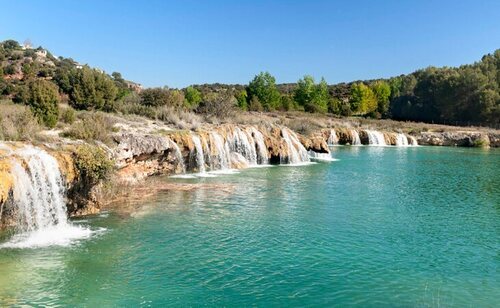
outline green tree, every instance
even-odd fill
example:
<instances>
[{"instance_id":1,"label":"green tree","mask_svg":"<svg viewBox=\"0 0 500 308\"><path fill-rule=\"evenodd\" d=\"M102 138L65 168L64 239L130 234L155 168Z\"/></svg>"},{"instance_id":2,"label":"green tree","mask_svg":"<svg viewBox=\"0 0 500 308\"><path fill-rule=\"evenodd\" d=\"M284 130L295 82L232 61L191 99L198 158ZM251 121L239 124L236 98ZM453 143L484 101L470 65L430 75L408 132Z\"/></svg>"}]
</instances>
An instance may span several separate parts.
<instances>
[{"instance_id":1,"label":"green tree","mask_svg":"<svg viewBox=\"0 0 500 308\"><path fill-rule=\"evenodd\" d=\"M75 109L92 110L98 110L105 109L106 105L112 105L116 97L117 92L117 88L113 80L107 75L91 68L85 66L80 69L73 69L70 71L68 76L70 85L69 94L70 103Z\"/></svg>"},{"instance_id":2,"label":"green tree","mask_svg":"<svg viewBox=\"0 0 500 308\"><path fill-rule=\"evenodd\" d=\"M236 100L237 100L238 106L241 110L246 111L248 110L248 97L247 92L246 90L242 90L238 92L237 92L235 96Z\"/></svg>"},{"instance_id":3,"label":"green tree","mask_svg":"<svg viewBox=\"0 0 500 308\"><path fill-rule=\"evenodd\" d=\"M17 41L13 40L7 40L2 43L3 47L7 50L16 50L21 48L21 47Z\"/></svg>"},{"instance_id":4,"label":"green tree","mask_svg":"<svg viewBox=\"0 0 500 308\"><path fill-rule=\"evenodd\" d=\"M359 82L361 83L356 83L352 84L351 89L350 102L351 106L351 110L356 114L362 114L360 115L368 114L377 110L377 100L375 95L371 89L363 83Z\"/></svg>"},{"instance_id":5,"label":"green tree","mask_svg":"<svg viewBox=\"0 0 500 308\"><path fill-rule=\"evenodd\" d=\"M253 80L249 83L247 91L250 103L255 96L261 105L265 110L275 110L279 106L280 100L280 94L276 87L276 82L274 77L270 73L266 72L262 72L255 76Z\"/></svg>"},{"instance_id":6,"label":"green tree","mask_svg":"<svg viewBox=\"0 0 500 308\"><path fill-rule=\"evenodd\" d=\"M51 82L44 80L32 80L28 85L18 92L15 98L15 102L25 104L31 107L34 115L38 118L40 122L51 128L57 124L59 113L58 104L60 99L57 86Z\"/></svg>"},{"instance_id":7,"label":"green tree","mask_svg":"<svg viewBox=\"0 0 500 308\"><path fill-rule=\"evenodd\" d=\"M141 103L142 104L146 106L153 106L153 107L166 105L167 103L167 94L165 90L161 88L149 88L144 90L140 93Z\"/></svg>"},{"instance_id":8,"label":"green tree","mask_svg":"<svg viewBox=\"0 0 500 308\"><path fill-rule=\"evenodd\" d=\"M294 93L294 98L297 103L304 108L305 111L311 112L315 112L326 113L328 110L328 104L329 98L328 87L326 82L323 77L319 84L315 84L314 77L307 75L302 79L297 82L297 87Z\"/></svg>"},{"instance_id":9,"label":"green tree","mask_svg":"<svg viewBox=\"0 0 500 308\"><path fill-rule=\"evenodd\" d=\"M185 104L188 108L192 109L196 109L198 106L202 99L201 93L198 90L191 86L190 86L185 89L185 95L184 93L185 99Z\"/></svg>"},{"instance_id":10,"label":"green tree","mask_svg":"<svg viewBox=\"0 0 500 308\"><path fill-rule=\"evenodd\" d=\"M375 82L371 84L371 88L377 100L377 111L382 115L386 114L388 110L389 106L389 100L391 93L391 89L390 84L384 81L375 81Z\"/></svg>"}]
</instances>

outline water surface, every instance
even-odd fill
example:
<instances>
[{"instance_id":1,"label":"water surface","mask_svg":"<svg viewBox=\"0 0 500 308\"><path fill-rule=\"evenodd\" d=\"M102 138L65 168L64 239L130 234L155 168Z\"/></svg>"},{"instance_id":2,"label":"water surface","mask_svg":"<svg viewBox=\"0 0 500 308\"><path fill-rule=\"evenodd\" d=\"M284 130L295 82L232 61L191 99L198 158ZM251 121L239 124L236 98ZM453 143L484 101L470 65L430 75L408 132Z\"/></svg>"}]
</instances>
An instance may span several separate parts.
<instances>
[{"instance_id":1,"label":"water surface","mask_svg":"<svg viewBox=\"0 0 500 308\"><path fill-rule=\"evenodd\" d=\"M143 203L132 215L113 212L74 221L95 230L106 230L69 246L31 249L0 249L0 305L56 305L121 306L125 305L218 306L329 306L333 305L404 306L496 306L500 294L500 152L495 150L425 147L414 148L356 147L335 147L332 154L340 161L297 167L258 168L212 178L178 179L168 178L164 181L227 184L227 189L161 193L155 199Z\"/></svg>"}]
</instances>

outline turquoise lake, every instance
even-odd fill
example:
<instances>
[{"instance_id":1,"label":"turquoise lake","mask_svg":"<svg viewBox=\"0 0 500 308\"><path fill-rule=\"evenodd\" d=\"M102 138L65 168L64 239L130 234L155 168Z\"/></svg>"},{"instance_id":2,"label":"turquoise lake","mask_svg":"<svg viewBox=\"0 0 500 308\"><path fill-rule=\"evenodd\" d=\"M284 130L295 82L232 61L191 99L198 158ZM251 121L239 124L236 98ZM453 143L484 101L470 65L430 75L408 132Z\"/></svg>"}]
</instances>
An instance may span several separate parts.
<instances>
[{"instance_id":1,"label":"turquoise lake","mask_svg":"<svg viewBox=\"0 0 500 308\"><path fill-rule=\"evenodd\" d=\"M90 237L68 245L31 249L0 249L0 305L103 306L438 306L461 306L488 307L497 306L500 298L500 150L429 147L338 147L332 148L332 154L338 161L297 167L281 166L243 170L239 173L211 178L187 179L164 178L166 182L187 183L218 183L226 188L162 193L138 206L132 214L110 212L72 222L98 231Z\"/></svg>"}]
</instances>

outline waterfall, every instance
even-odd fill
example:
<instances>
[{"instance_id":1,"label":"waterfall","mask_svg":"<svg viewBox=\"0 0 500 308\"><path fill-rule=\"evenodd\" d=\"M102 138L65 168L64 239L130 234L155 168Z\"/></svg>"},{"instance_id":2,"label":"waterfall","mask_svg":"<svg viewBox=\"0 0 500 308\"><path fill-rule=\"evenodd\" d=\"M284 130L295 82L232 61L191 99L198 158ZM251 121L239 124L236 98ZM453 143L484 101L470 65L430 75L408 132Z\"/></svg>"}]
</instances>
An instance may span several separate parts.
<instances>
[{"instance_id":1,"label":"waterfall","mask_svg":"<svg viewBox=\"0 0 500 308\"><path fill-rule=\"evenodd\" d=\"M307 152L311 160L325 162L332 162L338 160L334 158L333 158L331 154L332 153L319 153L311 150Z\"/></svg>"},{"instance_id":2,"label":"waterfall","mask_svg":"<svg viewBox=\"0 0 500 308\"><path fill-rule=\"evenodd\" d=\"M231 168L231 159L230 152L221 135L216 132L211 132L211 142L213 142L212 152L215 146L216 153L215 158L217 159L212 159L211 164L211 170L220 169L222 170Z\"/></svg>"},{"instance_id":3,"label":"waterfall","mask_svg":"<svg viewBox=\"0 0 500 308\"><path fill-rule=\"evenodd\" d=\"M56 159L43 150L32 146L26 146L14 151L11 162L11 172L14 179L13 188L12 211L17 223L16 225L20 233L16 234L9 242L2 244L0 248L24 248L55 245L68 245L74 239L87 237L91 234L90 230L74 226L68 222L65 201L65 185Z\"/></svg>"},{"instance_id":4,"label":"waterfall","mask_svg":"<svg viewBox=\"0 0 500 308\"><path fill-rule=\"evenodd\" d=\"M384 135L381 132L373 130L366 130L366 132L368 135L369 141L369 145L376 146L385 146L386 144Z\"/></svg>"},{"instance_id":5,"label":"waterfall","mask_svg":"<svg viewBox=\"0 0 500 308\"><path fill-rule=\"evenodd\" d=\"M196 167L200 173L204 173L205 171L205 162L203 150L200 138L196 135L192 134L192 139L194 146L194 148L190 155L194 160L196 164Z\"/></svg>"},{"instance_id":6,"label":"waterfall","mask_svg":"<svg viewBox=\"0 0 500 308\"><path fill-rule=\"evenodd\" d=\"M396 136L396 146L408 146L408 139L405 134L401 133L398 133Z\"/></svg>"},{"instance_id":7,"label":"waterfall","mask_svg":"<svg viewBox=\"0 0 500 308\"><path fill-rule=\"evenodd\" d=\"M328 137L327 144L330 146L339 144L338 143L338 138L336 134L335 130L331 129L330 132L329 139ZM358 137L359 139L359 136Z\"/></svg>"},{"instance_id":8,"label":"waterfall","mask_svg":"<svg viewBox=\"0 0 500 308\"><path fill-rule=\"evenodd\" d=\"M170 140L171 146L172 146L174 150L174 154L178 162L178 166L182 167L181 168L181 173L185 173L186 172L186 168L184 163L184 159L183 158L182 153L179 147L174 141Z\"/></svg>"},{"instance_id":9,"label":"waterfall","mask_svg":"<svg viewBox=\"0 0 500 308\"><path fill-rule=\"evenodd\" d=\"M63 181L59 170L57 160L44 151L33 147L28 147L17 152L26 165L27 171L18 161L13 161L12 166L12 172L15 179L15 184L13 188L13 196L17 206L17 212L18 225L23 232L32 231L57 225L67 225L66 208L64 201L64 190Z\"/></svg>"},{"instance_id":10,"label":"waterfall","mask_svg":"<svg viewBox=\"0 0 500 308\"><path fill-rule=\"evenodd\" d=\"M229 146L232 152L235 152L240 154L247 159L250 165L257 165L257 156L255 144L253 138L242 131L239 127L235 127L232 134Z\"/></svg>"},{"instance_id":11,"label":"waterfall","mask_svg":"<svg viewBox=\"0 0 500 308\"><path fill-rule=\"evenodd\" d=\"M357 131L353 129L351 129L352 143L351 145L362 145L361 142L359 135Z\"/></svg>"},{"instance_id":12,"label":"waterfall","mask_svg":"<svg viewBox=\"0 0 500 308\"><path fill-rule=\"evenodd\" d=\"M254 139L257 155L257 163L262 165L267 164L268 164L269 160L269 156L267 148L264 141L264 137L262 133L253 127L250 127L249 130Z\"/></svg>"},{"instance_id":13,"label":"waterfall","mask_svg":"<svg viewBox=\"0 0 500 308\"><path fill-rule=\"evenodd\" d=\"M408 137L410 140L410 145L413 146L418 146L418 143L415 137L411 136L408 136Z\"/></svg>"},{"instance_id":14,"label":"waterfall","mask_svg":"<svg viewBox=\"0 0 500 308\"><path fill-rule=\"evenodd\" d=\"M304 162L308 162L309 160L308 154L306 149L300 142L297 137L295 133L285 128L281 130L282 137L285 142L287 146L288 152L288 163L293 164ZM285 159L281 156L281 163L286 163Z\"/></svg>"}]
</instances>

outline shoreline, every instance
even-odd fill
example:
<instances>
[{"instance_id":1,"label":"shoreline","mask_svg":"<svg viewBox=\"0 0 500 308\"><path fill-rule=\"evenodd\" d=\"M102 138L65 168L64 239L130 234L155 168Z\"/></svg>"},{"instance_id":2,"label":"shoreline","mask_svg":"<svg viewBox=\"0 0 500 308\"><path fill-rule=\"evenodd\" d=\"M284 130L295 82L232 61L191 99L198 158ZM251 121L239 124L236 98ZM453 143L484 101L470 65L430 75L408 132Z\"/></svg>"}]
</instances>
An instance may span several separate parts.
<instances>
[{"instance_id":1,"label":"shoreline","mask_svg":"<svg viewBox=\"0 0 500 308\"><path fill-rule=\"evenodd\" d=\"M264 116L259 125L241 124L206 124L194 131L178 130L163 124L152 121L135 121L125 120L114 125L120 129L112 134L114 145L109 146L98 142L93 145L87 142L58 137L48 142L31 145L25 142L2 142L0 149L0 230L14 226L13 189L15 181L10 168L11 160L19 160L18 150L28 146L42 149L57 159L65 184L68 216L75 217L98 213L109 204L126 198L131 190L143 194L151 194L145 189L140 190L145 180L159 176L169 176L190 177L193 173L228 169L227 165L234 169L243 169L253 165L261 167L263 163L272 165L304 162L330 152L329 147L334 143L340 145L350 145L357 142L362 146L385 146L389 147L418 145L441 146L486 147L500 147L500 132L492 129L468 130L454 127L447 131L442 131L443 126L437 126L439 131L431 131L425 124L417 123L407 128L405 134L401 130L381 131L368 127L353 128L351 119L340 119L342 126L316 129L301 133L270 121ZM83 146L102 152L112 164L112 172L101 178L91 179L78 160L78 151ZM89 164L101 164L92 153ZM315 123L324 126L325 117ZM422 131L416 133L415 126L423 126ZM389 122L394 126L407 124ZM196 145L194 136L201 141ZM387 121L382 123L387 127ZM302 118L300 122L307 122Z\"/></svg>"}]
</instances>

